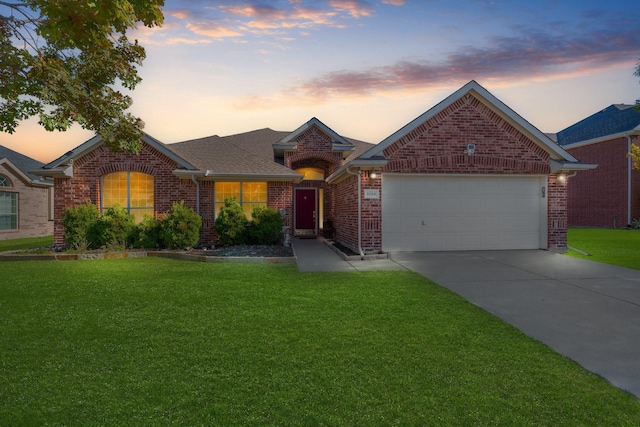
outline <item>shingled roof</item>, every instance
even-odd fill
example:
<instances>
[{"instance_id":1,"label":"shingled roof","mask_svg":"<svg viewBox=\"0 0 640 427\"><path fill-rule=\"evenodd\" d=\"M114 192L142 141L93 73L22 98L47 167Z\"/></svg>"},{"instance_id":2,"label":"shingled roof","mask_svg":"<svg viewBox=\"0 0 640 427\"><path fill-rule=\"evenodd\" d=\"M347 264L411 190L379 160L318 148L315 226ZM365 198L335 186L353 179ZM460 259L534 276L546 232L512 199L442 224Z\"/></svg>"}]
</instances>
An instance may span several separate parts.
<instances>
[{"instance_id":1,"label":"shingled roof","mask_svg":"<svg viewBox=\"0 0 640 427\"><path fill-rule=\"evenodd\" d=\"M6 159L14 166L20 170L23 174L34 182L39 183L44 183L46 179L33 174L32 171L41 168L44 164L36 160L22 154L0 145L0 160Z\"/></svg>"},{"instance_id":2,"label":"shingled roof","mask_svg":"<svg viewBox=\"0 0 640 427\"><path fill-rule=\"evenodd\" d=\"M558 144L562 146L603 137L610 135L620 134L635 130L640 124L640 111L636 110L634 105L620 104L614 104L590 116L561 131L556 134Z\"/></svg>"},{"instance_id":3,"label":"shingled roof","mask_svg":"<svg viewBox=\"0 0 640 427\"><path fill-rule=\"evenodd\" d=\"M298 177L299 175L279 162L274 156L273 145L287 137L291 132L277 131L267 128L221 137L217 135L166 145L168 148L191 163L200 171L209 171L208 176L233 175L245 175ZM355 158L369 149L372 144L348 138L343 138L356 148L349 158Z\"/></svg>"},{"instance_id":4,"label":"shingled roof","mask_svg":"<svg viewBox=\"0 0 640 427\"><path fill-rule=\"evenodd\" d=\"M270 129L263 129L255 131L223 137L217 135L166 145L173 151L190 162L201 171L209 171L211 175L296 175L293 171L274 161L272 144L288 133L274 131Z\"/></svg>"}]
</instances>

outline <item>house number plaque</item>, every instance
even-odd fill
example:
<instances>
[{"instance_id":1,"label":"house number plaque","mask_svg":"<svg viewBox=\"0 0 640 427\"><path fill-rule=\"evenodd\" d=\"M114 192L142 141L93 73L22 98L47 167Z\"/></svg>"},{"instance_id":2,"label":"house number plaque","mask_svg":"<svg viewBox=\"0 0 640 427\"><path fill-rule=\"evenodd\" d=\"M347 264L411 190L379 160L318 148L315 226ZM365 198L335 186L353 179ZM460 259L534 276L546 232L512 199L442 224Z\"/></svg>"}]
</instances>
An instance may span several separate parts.
<instances>
[{"instance_id":1,"label":"house number plaque","mask_svg":"<svg viewBox=\"0 0 640 427\"><path fill-rule=\"evenodd\" d=\"M380 197L380 191L377 189L364 189L364 199L379 199Z\"/></svg>"}]
</instances>

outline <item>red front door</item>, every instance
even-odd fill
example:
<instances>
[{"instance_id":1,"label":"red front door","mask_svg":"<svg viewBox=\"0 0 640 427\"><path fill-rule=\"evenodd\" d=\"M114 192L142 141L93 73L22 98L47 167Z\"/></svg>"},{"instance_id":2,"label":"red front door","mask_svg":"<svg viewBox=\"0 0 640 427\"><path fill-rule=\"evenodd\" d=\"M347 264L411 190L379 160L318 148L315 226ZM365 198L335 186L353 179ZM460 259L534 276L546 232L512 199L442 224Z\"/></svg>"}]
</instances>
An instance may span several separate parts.
<instances>
[{"instance_id":1,"label":"red front door","mask_svg":"<svg viewBox=\"0 0 640 427\"><path fill-rule=\"evenodd\" d=\"M299 188L301 189L295 189L295 231L294 235L317 235L316 216L316 189Z\"/></svg>"}]
</instances>

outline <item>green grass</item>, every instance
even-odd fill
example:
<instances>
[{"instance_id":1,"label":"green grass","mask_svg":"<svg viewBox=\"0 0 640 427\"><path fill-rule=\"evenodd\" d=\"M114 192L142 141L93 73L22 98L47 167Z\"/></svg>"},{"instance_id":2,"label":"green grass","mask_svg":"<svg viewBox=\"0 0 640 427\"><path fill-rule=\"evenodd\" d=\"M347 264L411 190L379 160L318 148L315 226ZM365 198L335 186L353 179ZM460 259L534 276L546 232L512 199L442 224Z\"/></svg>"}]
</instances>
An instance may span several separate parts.
<instances>
[{"instance_id":1,"label":"green grass","mask_svg":"<svg viewBox=\"0 0 640 427\"><path fill-rule=\"evenodd\" d=\"M640 270L640 230L616 229L574 228L568 229L568 245L581 251L591 255L587 256L570 249L566 253L571 256Z\"/></svg>"},{"instance_id":2,"label":"green grass","mask_svg":"<svg viewBox=\"0 0 640 427\"><path fill-rule=\"evenodd\" d=\"M3 262L0 287L0 425L296 425L369 426L412 425L618 425L637 425L640 415L640 402L480 309L417 274L406 272L357 272L300 274L294 266L195 263L155 258L73 262Z\"/></svg>"},{"instance_id":3,"label":"green grass","mask_svg":"<svg viewBox=\"0 0 640 427\"><path fill-rule=\"evenodd\" d=\"M0 252L7 251L26 249L36 248L43 247L48 247L53 245L53 236L44 236L46 237L27 238L4 240L0 240Z\"/></svg>"}]
</instances>

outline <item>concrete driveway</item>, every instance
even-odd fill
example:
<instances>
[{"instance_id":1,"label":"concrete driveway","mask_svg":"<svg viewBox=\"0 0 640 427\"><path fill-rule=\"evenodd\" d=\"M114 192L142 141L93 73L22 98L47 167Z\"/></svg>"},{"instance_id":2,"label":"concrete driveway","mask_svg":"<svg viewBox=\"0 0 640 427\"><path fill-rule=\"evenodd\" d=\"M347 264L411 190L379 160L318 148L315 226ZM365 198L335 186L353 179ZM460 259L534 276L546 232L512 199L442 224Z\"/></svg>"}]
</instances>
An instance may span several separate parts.
<instances>
[{"instance_id":1,"label":"concrete driveway","mask_svg":"<svg viewBox=\"0 0 640 427\"><path fill-rule=\"evenodd\" d=\"M451 290L602 377L618 387L640 397L640 271L574 258L539 250L515 251L425 252L395 252L390 254L393 261L406 268L416 272Z\"/></svg>"}]
</instances>

